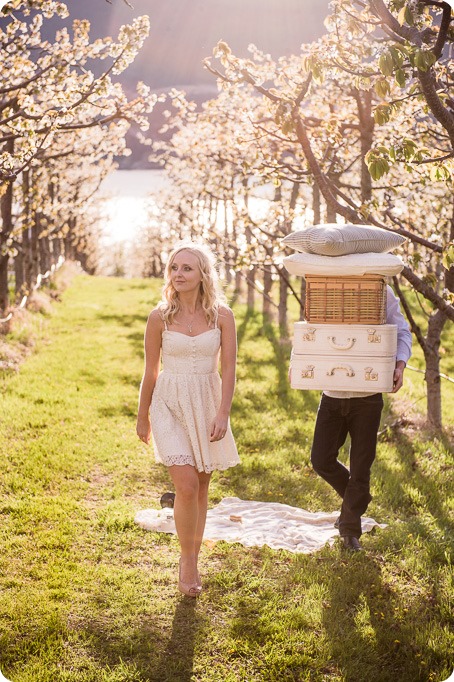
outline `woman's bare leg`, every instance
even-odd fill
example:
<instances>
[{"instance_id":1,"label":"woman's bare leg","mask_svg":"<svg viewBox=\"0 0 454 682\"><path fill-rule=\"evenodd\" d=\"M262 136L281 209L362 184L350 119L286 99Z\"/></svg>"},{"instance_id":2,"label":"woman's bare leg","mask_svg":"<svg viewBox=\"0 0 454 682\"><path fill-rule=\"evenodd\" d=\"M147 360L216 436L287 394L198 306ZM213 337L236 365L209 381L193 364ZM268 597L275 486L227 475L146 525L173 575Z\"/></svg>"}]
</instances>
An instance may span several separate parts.
<instances>
[{"instance_id":1,"label":"woman's bare leg","mask_svg":"<svg viewBox=\"0 0 454 682\"><path fill-rule=\"evenodd\" d=\"M181 549L180 578L182 582L188 585L197 585L197 556L196 541L199 512L199 474L193 466L187 465L169 467L169 472L175 487L176 493L174 507L174 518Z\"/></svg>"},{"instance_id":2,"label":"woman's bare leg","mask_svg":"<svg viewBox=\"0 0 454 682\"><path fill-rule=\"evenodd\" d=\"M195 540L195 547L196 559L198 557L203 537L205 527L208 503L208 490L211 477L211 473L198 472L199 483L198 502L198 516Z\"/></svg>"}]
</instances>

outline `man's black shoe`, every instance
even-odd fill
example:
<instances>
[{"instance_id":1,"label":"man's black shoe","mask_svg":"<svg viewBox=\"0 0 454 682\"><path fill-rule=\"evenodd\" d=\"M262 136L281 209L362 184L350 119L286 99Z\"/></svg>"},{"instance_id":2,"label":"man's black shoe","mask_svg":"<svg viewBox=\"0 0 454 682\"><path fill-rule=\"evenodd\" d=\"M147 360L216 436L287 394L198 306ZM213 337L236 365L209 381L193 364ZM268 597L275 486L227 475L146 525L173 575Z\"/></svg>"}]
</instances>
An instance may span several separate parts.
<instances>
[{"instance_id":1,"label":"man's black shoe","mask_svg":"<svg viewBox=\"0 0 454 682\"><path fill-rule=\"evenodd\" d=\"M334 524L333 524L335 529L339 530L340 518L340 516L335 520Z\"/></svg>"},{"instance_id":2,"label":"man's black shoe","mask_svg":"<svg viewBox=\"0 0 454 682\"><path fill-rule=\"evenodd\" d=\"M343 548L350 551L360 551L363 549L359 541L356 537L346 535L348 536L342 536L341 539Z\"/></svg>"}]
</instances>

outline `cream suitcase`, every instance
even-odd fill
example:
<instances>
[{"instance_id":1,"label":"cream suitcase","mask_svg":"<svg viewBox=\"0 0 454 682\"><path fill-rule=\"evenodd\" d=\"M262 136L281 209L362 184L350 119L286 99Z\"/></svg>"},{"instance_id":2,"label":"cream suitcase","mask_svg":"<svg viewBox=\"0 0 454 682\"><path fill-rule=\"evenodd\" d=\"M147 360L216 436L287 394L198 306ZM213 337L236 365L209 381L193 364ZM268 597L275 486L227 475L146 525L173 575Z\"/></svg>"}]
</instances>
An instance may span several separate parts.
<instances>
[{"instance_id":1,"label":"cream suitcase","mask_svg":"<svg viewBox=\"0 0 454 682\"><path fill-rule=\"evenodd\" d=\"M397 325L374 325L313 324L306 322L296 322L295 327L291 364L291 388L310 390L346 391L372 393L392 391L397 343Z\"/></svg>"},{"instance_id":2,"label":"cream suitcase","mask_svg":"<svg viewBox=\"0 0 454 682\"><path fill-rule=\"evenodd\" d=\"M294 328L293 353L298 354L338 354L346 357L353 356L365 356L369 357L382 356L395 356L397 345L397 326L388 324L378 325L312 324L308 322L296 322Z\"/></svg>"},{"instance_id":3,"label":"cream suitcase","mask_svg":"<svg viewBox=\"0 0 454 682\"><path fill-rule=\"evenodd\" d=\"M340 356L306 355L292 354L291 363L291 387L296 389L315 390L349 391L370 393L383 392L391 392L393 387L393 374L395 366L395 356L370 358L355 356L351 356L347 358Z\"/></svg>"}]
</instances>

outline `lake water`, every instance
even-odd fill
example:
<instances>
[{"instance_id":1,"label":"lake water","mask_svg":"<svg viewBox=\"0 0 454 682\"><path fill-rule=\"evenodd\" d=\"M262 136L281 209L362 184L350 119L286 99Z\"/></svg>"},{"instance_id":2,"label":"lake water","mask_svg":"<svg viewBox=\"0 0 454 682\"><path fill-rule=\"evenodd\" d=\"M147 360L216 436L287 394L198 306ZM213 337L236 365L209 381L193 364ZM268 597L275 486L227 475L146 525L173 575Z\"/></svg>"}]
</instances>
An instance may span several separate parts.
<instances>
[{"instance_id":1,"label":"lake water","mask_svg":"<svg viewBox=\"0 0 454 682\"><path fill-rule=\"evenodd\" d=\"M114 245L122 242L130 243L135 241L142 228L146 227L150 220L150 211L159 206L159 197L161 193L169 188L169 180L164 170L117 170L107 177L102 184L100 190L103 201L103 225L104 236L103 241L106 246ZM249 208L252 218L259 221L265 219L275 188L270 184L259 189L260 196L251 197ZM299 229L304 226L305 219L303 215L294 220L294 229ZM224 220L223 211L219 211L219 218L220 224ZM223 231L224 225L218 224L219 231ZM231 220L231 216L227 215L227 220Z\"/></svg>"},{"instance_id":2,"label":"lake water","mask_svg":"<svg viewBox=\"0 0 454 682\"><path fill-rule=\"evenodd\" d=\"M103 202L103 221L102 225L105 244L134 241L141 229L147 226L150 205L159 201L159 193L168 185L169 181L163 170L117 170L108 176L103 182L100 189L100 197Z\"/></svg>"}]
</instances>

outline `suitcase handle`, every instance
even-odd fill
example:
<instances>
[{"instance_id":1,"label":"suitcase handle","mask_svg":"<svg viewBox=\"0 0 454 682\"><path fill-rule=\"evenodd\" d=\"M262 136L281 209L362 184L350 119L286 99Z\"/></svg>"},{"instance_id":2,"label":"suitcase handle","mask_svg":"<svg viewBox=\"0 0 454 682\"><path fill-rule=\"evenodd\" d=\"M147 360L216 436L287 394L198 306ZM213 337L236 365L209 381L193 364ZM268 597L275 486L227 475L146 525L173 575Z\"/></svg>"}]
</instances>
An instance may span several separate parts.
<instances>
[{"instance_id":1,"label":"suitcase handle","mask_svg":"<svg viewBox=\"0 0 454 682\"><path fill-rule=\"evenodd\" d=\"M355 373L352 367L348 365L337 365L339 366L332 367L331 370L328 370L327 373L328 376L333 376L336 370L342 370L346 372L348 377L354 377Z\"/></svg>"},{"instance_id":2,"label":"suitcase handle","mask_svg":"<svg viewBox=\"0 0 454 682\"><path fill-rule=\"evenodd\" d=\"M348 350L352 348L356 341L356 338L349 338L348 337L347 342L345 345L341 345L336 343L336 338L333 336L328 336L328 341L332 348L336 350Z\"/></svg>"}]
</instances>

